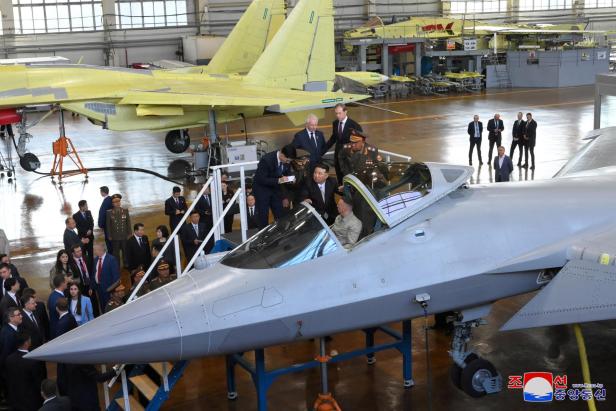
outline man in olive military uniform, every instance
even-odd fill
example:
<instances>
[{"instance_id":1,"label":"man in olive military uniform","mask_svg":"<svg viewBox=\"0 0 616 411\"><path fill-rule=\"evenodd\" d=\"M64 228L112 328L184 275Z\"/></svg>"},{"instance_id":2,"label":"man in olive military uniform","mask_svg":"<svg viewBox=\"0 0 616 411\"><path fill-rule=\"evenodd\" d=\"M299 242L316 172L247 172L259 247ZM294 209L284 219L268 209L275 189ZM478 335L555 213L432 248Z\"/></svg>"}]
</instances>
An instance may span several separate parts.
<instances>
[{"instance_id":1,"label":"man in olive military uniform","mask_svg":"<svg viewBox=\"0 0 616 411\"><path fill-rule=\"evenodd\" d=\"M151 290L154 290L163 286L173 281L177 278L177 274L171 274L169 265L165 260L161 260L157 267L158 276L151 281L150 284Z\"/></svg>"},{"instance_id":2,"label":"man in olive military uniform","mask_svg":"<svg viewBox=\"0 0 616 411\"><path fill-rule=\"evenodd\" d=\"M125 295L125 286L121 284L120 279L112 285L106 291L110 293L110 299L107 304L105 308L105 313L109 312L123 305L123 299Z\"/></svg>"},{"instance_id":3,"label":"man in olive military uniform","mask_svg":"<svg viewBox=\"0 0 616 411\"><path fill-rule=\"evenodd\" d=\"M350 174L361 170L367 166L369 167L381 161L382 160L377 148L365 142L367 137L364 133L356 130L351 130L350 143L344 145L338 156L340 167L344 175Z\"/></svg>"},{"instance_id":4,"label":"man in olive military uniform","mask_svg":"<svg viewBox=\"0 0 616 411\"><path fill-rule=\"evenodd\" d=\"M129 211L121 206L121 201L122 197L119 193L112 196L112 209L106 211L106 227L108 236L107 240L111 241L113 250L112 255L118 259L118 261L126 267L127 266L126 253L126 248L127 238L132 235L132 228ZM120 258L120 250L122 253L122 258Z\"/></svg>"},{"instance_id":5,"label":"man in olive military uniform","mask_svg":"<svg viewBox=\"0 0 616 411\"><path fill-rule=\"evenodd\" d=\"M131 272L131 277L132 285L129 294L131 296L135 289L145 275L145 272L142 266L140 266ZM137 293L137 297L141 297L151 291L149 281L145 281Z\"/></svg>"}]
</instances>

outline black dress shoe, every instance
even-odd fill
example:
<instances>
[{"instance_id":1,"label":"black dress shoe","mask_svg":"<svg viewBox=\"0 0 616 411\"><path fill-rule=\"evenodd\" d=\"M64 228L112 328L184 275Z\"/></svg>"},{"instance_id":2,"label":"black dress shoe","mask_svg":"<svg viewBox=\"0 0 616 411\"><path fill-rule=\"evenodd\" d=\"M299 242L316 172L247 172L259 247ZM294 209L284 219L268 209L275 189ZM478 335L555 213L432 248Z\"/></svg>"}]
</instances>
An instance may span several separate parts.
<instances>
[{"instance_id":1,"label":"black dress shoe","mask_svg":"<svg viewBox=\"0 0 616 411\"><path fill-rule=\"evenodd\" d=\"M528 168L528 164L526 163L523 165L521 166L524 168Z\"/></svg>"},{"instance_id":2,"label":"black dress shoe","mask_svg":"<svg viewBox=\"0 0 616 411\"><path fill-rule=\"evenodd\" d=\"M521 167L521 162L518 162L517 165L519 167Z\"/></svg>"},{"instance_id":3,"label":"black dress shoe","mask_svg":"<svg viewBox=\"0 0 616 411\"><path fill-rule=\"evenodd\" d=\"M535 168L535 166L533 165L529 168L532 170L536 169Z\"/></svg>"},{"instance_id":4,"label":"black dress shoe","mask_svg":"<svg viewBox=\"0 0 616 411\"><path fill-rule=\"evenodd\" d=\"M481 161L478 163L481 165L485 164Z\"/></svg>"}]
</instances>

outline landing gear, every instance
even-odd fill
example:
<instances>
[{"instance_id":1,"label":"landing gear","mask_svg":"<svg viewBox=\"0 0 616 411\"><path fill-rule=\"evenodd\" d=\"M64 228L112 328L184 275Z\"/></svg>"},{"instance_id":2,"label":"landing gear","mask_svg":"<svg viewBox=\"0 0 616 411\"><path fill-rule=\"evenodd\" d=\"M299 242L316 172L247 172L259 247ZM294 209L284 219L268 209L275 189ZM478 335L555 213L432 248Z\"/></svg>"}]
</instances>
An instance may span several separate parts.
<instances>
[{"instance_id":1,"label":"landing gear","mask_svg":"<svg viewBox=\"0 0 616 411\"><path fill-rule=\"evenodd\" d=\"M491 363L472 352L468 351L468 343L471 339L472 329L486 323L481 318L468 321L461 321L459 317L458 321L454 321L454 335L452 343L452 349L450 352L453 362L450 372L450 377L454 385L465 392L470 396L475 398L498 392L502 390L502 377Z\"/></svg>"},{"instance_id":2,"label":"landing gear","mask_svg":"<svg viewBox=\"0 0 616 411\"><path fill-rule=\"evenodd\" d=\"M173 130L168 132L165 138L165 145L168 150L176 154L180 154L186 151L190 145L190 137L187 130Z\"/></svg>"},{"instance_id":3,"label":"landing gear","mask_svg":"<svg viewBox=\"0 0 616 411\"><path fill-rule=\"evenodd\" d=\"M27 132L27 129L38 123L38 120L32 124L27 124L27 111L24 110L21 114L21 121L17 124L17 128L19 136L16 146L16 150L19 157L21 167L26 171L30 172L35 171L40 167L41 163L36 155L28 151L27 146L28 142L32 139L32 135Z\"/></svg>"}]
</instances>

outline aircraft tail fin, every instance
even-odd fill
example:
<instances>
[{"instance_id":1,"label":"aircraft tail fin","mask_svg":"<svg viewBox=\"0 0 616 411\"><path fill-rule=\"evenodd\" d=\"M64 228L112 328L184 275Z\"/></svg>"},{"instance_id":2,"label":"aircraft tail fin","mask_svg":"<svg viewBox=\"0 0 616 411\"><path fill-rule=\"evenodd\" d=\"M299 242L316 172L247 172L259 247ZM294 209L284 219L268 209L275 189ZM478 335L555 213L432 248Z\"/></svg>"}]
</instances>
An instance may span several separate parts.
<instances>
[{"instance_id":1,"label":"aircraft tail fin","mask_svg":"<svg viewBox=\"0 0 616 411\"><path fill-rule=\"evenodd\" d=\"M300 0L274 38L255 64L245 79L248 83L281 88L314 91L324 91L329 89L335 79L334 25L332 0Z\"/></svg>"},{"instance_id":2,"label":"aircraft tail fin","mask_svg":"<svg viewBox=\"0 0 616 411\"><path fill-rule=\"evenodd\" d=\"M249 71L283 24L285 19L285 0L253 0L236 25L208 65L206 71L210 73L222 74L227 73L245 73Z\"/></svg>"}]
</instances>

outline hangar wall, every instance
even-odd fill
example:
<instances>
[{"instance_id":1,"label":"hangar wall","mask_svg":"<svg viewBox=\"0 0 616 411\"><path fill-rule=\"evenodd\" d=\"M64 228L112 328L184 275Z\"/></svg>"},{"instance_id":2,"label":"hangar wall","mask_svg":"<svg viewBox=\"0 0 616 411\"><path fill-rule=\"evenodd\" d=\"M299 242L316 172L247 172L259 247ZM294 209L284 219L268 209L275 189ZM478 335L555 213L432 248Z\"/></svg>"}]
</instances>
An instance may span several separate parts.
<instances>
[{"instance_id":1,"label":"hangar wall","mask_svg":"<svg viewBox=\"0 0 616 411\"><path fill-rule=\"evenodd\" d=\"M237 1L221 0L189 0L187 10L189 14L188 25L180 27L120 30L115 28L114 0L103 0L103 8L105 15L105 30L92 32L22 35L12 35L12 0L0 0L3 34L0 43L0 58L6 58L61 55L76 61L83 56L83 63L122 66L132 63L163 59L177 59L182 53L182 36L200 34L226 35L250 2L246 0ZM386 24L409 15L437 15L450 12L450 2L435 0L409 2L397 0L334 0L336 12L336 30L339 35L345 30L358 26L373 16L381 16ZM547 23L570 22L574 20L590 22L589 28L596 29L613 28L616 24L616 8L583 9L583 0L578 0L572 10L553 10L530 12L483 13L479 15L467 15L467 18L484 19L490 21L513 21ZM509 10L517 10L518 0L509 0ZM289 7L293 6L298 0L288 0Z\"/></svg>"}]
</instances>

